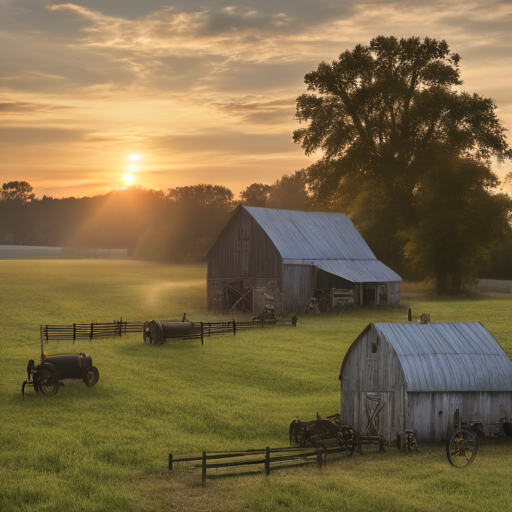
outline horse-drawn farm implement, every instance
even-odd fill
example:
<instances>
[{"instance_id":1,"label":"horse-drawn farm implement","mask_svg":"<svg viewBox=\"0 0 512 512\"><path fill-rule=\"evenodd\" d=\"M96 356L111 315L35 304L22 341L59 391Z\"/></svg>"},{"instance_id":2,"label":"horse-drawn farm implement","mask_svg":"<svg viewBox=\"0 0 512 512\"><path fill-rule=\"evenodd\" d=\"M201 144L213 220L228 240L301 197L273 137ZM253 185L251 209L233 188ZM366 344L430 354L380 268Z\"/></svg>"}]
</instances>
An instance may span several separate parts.
<instances>
[{"instance_id":1,"label":"horse-drawn farm implement","mask_svg":"<svg viewBox=\"0 0 512 512\"><path fill-rule=\"evenodd\" d=\"M366 430L358 433L350 426L342 423L340 414L335 414L321 419L317 412L316 420L302 421L298 419L292 421L289 428L289 435L290 445L296 444L302 447L312 446L316 448L321 448L329 446L338 446L350 456L356 451L362 455L363 453L363 445L377 445L380 452L384 452L386 443L383 437L379 433L372 435Z\"/></svg>"}]
</instances>

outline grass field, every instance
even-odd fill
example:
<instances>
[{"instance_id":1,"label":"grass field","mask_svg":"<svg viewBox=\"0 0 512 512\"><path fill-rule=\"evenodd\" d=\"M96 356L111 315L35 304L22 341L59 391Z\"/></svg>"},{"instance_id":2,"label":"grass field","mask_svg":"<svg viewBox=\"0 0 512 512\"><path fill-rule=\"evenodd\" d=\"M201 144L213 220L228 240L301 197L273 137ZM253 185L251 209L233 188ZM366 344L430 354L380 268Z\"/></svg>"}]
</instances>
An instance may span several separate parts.
<instances>
[{"instance_id":1,"label":"grass field","mask_svg":"<svg viewBox=\"0 0 512 512\"><path fill-rule=\"evenodd\" d=\"M82 384L62 387L53 398L38 397L30 388L24 402L20 391L28 359L39 356L39 324L99 322L122 318L131 321L180 318L185 311L191 320L219 319L206 311L205 266L174 266L128 261L74 260L5 260L0 262L0 341L3 376L0 383L2 425L0 443L0 511L64 511L249 510L445 511L512 510L512 445L485 446L467 471L454 470L447 462L443 445L420 446L421 454L411 456L390 449L386 454L372 453L329 463L324 470L308 467L278 471L267 478L257 475L209 480L203 489L199 478L166 470L169 451L176 454L214 450L287 446L287 428L293 418L309 419L339 411L339 371L346 349L370 321L405 321L409 305L415 317L430 312L432 321L482 321L512 357L512 296L483 294L440 300L426 288L403 285L402 307L354 308L335 315L299 317L298 327L257 330L207 339L203 347L198 341L157 346L143 345L141 334L89 342L57 342L46 347L49 353L88 351L100 373L99 384L90 390Z\"/></svg>"}]
</instances>

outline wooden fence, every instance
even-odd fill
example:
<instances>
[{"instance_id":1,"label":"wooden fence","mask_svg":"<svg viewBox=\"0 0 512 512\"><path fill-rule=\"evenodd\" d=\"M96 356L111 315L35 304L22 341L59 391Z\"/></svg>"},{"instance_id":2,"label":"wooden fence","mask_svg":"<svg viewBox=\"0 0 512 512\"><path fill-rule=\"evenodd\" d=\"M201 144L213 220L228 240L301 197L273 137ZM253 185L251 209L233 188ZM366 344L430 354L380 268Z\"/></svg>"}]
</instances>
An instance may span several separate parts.
<instances>
[{"instance_id":1,"label":"wooden fence","mask_svg":"<svg viewBox=\"0 0 512 512\"><path fill-rule=\"evenodd\" d=\"M109 323L100 323L61 325L41 325L43 339L47 342L52 341L74 341L80 339L104 338L120 336L124 334L143 332L145 322L124 322L122 318L118 321L114 321ZM219 334L232 333L235 335L237 331L281 325L291 325L290 320L279 319L265 320L240 321L196 322L191 322L192 328L189 334L176 336L176 338L185 339L200 339L203 343L203 338Z\"/></svg>"},{"instance_id":2,"label":"wooden fence","mask_svg":"<svg viewBox=\"0 0 512 512\"><path fill-rule=\"evenodd\" d=\"M46 342L62 340L73 341L81 339L89 339L90 341L94 338L103 338L121 336L124 334L142 332L143 322L131 322L123 321L122 318L118 321L114 321L110 323L99 323L62 325L42 325L42 335Z\"/></svg>"},{"instance_id":3,"label":"wooden fence","mask_svg":"<svg viewBox=\"0 0 512 512\"><path fill-rule=\"evenodd\" d=\"M183 455L176 457L169 453L169 471L201 471L203 485L206 481L207 475L218 476L235 473L246 473L258 471L264 471L265 475L269 475L272 469L298 466L315 463L320 467L326 465L328 455L333 460L346 453L346 449L335 442L331 445L327 444L321 447L296 447L274 448L267 447L259 450L229 451L225 452L205 452L201 454Z\"/></svg>"}]
</instances>

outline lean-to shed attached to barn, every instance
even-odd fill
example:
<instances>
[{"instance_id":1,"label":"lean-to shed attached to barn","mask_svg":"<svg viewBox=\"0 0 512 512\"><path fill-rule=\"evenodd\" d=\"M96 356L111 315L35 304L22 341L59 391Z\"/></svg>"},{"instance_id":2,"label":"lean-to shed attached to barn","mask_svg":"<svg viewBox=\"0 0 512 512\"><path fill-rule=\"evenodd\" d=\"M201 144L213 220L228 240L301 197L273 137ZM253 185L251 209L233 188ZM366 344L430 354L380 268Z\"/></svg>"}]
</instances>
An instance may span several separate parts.
<instances>
[{"instance_id":1,"label":"lean-to shed attached to barn","mask_svg":"<svg viewBox=\"0 0 512 512\"><path fill-rule=\"evenodd\" d=\"M236 310L260 312L267 303L273 305L278 313L307 312L313 297L321 308L329 309L340 304L398 304L400 300L400 287L401 277L378 260L346 215L336 213L295 211L248 207L239 205L208 253L208 266L207 289L209 310Z\"/></svg>"},{"instance_id":2,"label":"lean-to shed attached to barn","mask_svg":"<svg viewBox=\"0 0 512 512\"><path fill-rule=\"evenodd\" d=\"M352 425L357 431L362 431L368 426L369 418L377 407L381 409L376 420L369 430L374 435L376 430L388 440L393 440L406 429L412 429L420 440L443 440L453 433L456 410L461 421L497 421L502 417L512 414L512 362L499 344L487 329L478 322L457 323L431 323L423 324L401 323L371 323L356 339L347 352L340 371L341 389L341 417L343 422Z\"/></svg>"}]
</instances>

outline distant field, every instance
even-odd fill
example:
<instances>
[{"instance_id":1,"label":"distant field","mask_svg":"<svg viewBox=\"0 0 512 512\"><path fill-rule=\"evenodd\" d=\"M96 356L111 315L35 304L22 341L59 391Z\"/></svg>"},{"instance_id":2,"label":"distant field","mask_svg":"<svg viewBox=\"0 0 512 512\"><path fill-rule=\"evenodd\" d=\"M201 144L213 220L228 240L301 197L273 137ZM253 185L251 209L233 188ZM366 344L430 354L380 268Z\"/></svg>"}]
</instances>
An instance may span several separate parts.
<instances>
[{"instance_id":1,"label":"distant field","mask_svg":"<svg viewBox=\"0 0 512 512\"><path fill-rule=\"evenodd\" d=\"M512 357L512 296L500 294L480 294L440 300L427 288L403 285L402 307L349 309L339 314L299 317L298 327L258 330L206 339L204 346L197 342L145 346L140 335L88 342L52 342L47 348L50 353L88 351L100 372L100 382L91 390L80 384L61 388L54 398L37 397L30 388L24 402L20 391L28 359L39 356L38 324L103 322L121 318L129 321L171 318L180 319L185 311L192 321L220 318L206 312L206 271L204 265L164 265L122 260L5 260L0 262L1 325L0 336L3 376L0 382L2 429L0 440L0 511L123 511L198 510L393 511L512 510L512 445L485 446L469 469L459 472L447 464L443 445L420 446L422 453L412 456L392 450L329 463L323 471L310 467L277 471L267 478L262 475L210 480L203 489L197 476L170 474L166 467L168 454L216 450L286 446L288 425L293 418L312 419L317 411L324 416L339 411L339 371L346 349L370 321L405 321L410 306L416 319L422 312L430 313L432 321L482 321Z\"/></svg>"}]
</instances>

